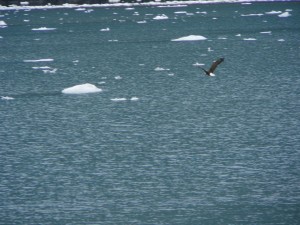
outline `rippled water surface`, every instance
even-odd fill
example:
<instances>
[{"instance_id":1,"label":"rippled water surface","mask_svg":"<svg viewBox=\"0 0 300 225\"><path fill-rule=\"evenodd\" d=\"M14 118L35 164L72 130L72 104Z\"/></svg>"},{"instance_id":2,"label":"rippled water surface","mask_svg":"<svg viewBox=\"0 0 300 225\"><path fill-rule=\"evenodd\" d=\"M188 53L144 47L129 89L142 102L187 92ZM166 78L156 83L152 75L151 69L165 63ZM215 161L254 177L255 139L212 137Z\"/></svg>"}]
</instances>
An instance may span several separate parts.
<instances>
[{"instance_id":1,"label":"rippled water surface","mask_svg":"<svg viewBox=\"0 0 300 225\"><path fill-rule=\"evenodd\" d=\"M300 200L300 107L299 96L300 8L298 3L262 3L250 5L230 4L196 5L172 7L124 7L72 9L24 10L0 11L0 21L4 21L0 30L0 155L0 224L284 224L299 224ZM216 77L207 77L196 64L203 64L206 69L217 57L225 57L225 61L215 70ZM80 91L98 90L94 93L78 94L61 93L67 88L82 84ZM170 41L191 35L201 35L207 39L198 41Z\"/></svg>"}]
</instances>

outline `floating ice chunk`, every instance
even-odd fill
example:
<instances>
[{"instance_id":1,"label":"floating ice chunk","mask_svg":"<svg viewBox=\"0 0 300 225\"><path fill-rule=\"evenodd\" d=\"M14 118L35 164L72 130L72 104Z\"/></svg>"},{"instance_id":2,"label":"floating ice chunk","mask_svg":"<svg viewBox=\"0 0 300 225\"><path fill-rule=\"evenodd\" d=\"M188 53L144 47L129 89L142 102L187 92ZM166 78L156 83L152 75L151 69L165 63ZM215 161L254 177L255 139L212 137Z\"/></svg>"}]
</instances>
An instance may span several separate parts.
<instances>
[{"instance_id":1,"label":"floating ice chunk","mask_svg":"<svg viewBox=\"0 0 300 225\"><path fill-rule=\"evenodd\" d=\"M42 27L38 28L32 28L33 31L50 31L58 29L56 28L49 28L45 27Z\"/></svg>"},{"instance_id":2,"label":"floating ice chunk","mask_svg":"<svg viewBox=\"0 0 300 225\"><path fill-rule=\"evenodd\" d=\"M269 31L264 31L259 33L263 34L271 34L273 32Z\"/></svg>"},{"instance_id":3,"label":"floating ice chunk","mask_svg":"<svg viewBox=\"0 0 300 225\"><path fill-rule=\"evenodd\" d=\"M256 41L258 39L254 38L245 38L242 40L249 41Z\"/></svg>"},{"instance_id":4,"label":"floating ice chunk","mask_svg":"<svg viewBox=\"0 0 300 225\"><path fill-rule=\"evenodd\" d=\"M49 74L48 73L52 74L56 73L58 69L56 68L52 69L53 70L49 69L46 69L42 70L45 74Z\"/></svg>"},{"instance_id":5,"label":"floating ice chunk","mask_svg":"<svg viewBox=\"0 0 300 225\"><path fill-rule=\"evenodd\" d=\"M106 32L110 31L110 28L103 28L105 29L102 29L99 31Z\"/></svg>"},{"instance_id":6,"label":"floating ice chunk","mask_svg":"<svg viewBox=\"0 0 300 225\"><path fill-rule=\"evenodd\" d=\"M282 18L291 16L292 15L288 12L284 12L284 13L278 15L278 17L281 17Z\"/></svg>"},{"instance_id":7,"label":"floating ice chunk","mask_svg":"<svg viewBox=\"0 0 300 225\"><path fill-rule=\"evenodd\" d=\"M193 66L197 67L204 66L206 64L196 62L196 63L193 64Z\"/></svg>"},{"instance_id":8,"label":"floating ice chunk","mask_svg":"<svg viewBox=\"0 0 300 225\"><path fill-rule=\"evenodd\" d=\"M75 11L85 11L87 9L85 8L79 8L75 9Z\"/></svg>"},{"instance_id":9,"label":"floating ice chunk","mask_svg":"<svg viewBox=\"0 0 300 225\"><path fill-rule=\"evenodd\" d=\"M178 12L174 12L174 14L187 14L187 12L185 11L176 11Z\"/></svg>"},{"instance_id":10,"label":"floating ice chunk","mask_svg":"<svg viewBox=\"0 0 300 225\"><path fill-rule=\"evenodd\" d=\"M138 101L139 99L140 98L133 96L135 97L131 97L130 100L133 101Z\"/></svg>"},{"instance_id":11,"label":"floating ice chunk","mask_svg":"<svg viewBox=\"0 0 300 225\"><path fill-rule=\"evenodd\" d=\"M168 69L160 67L157 67L153 70L158 71L169 71L171 69Z\"/></svg>"},{"instance_id":12,"label":"floating ice chunk","mask_svg":"<svg viewBox=\"0 0 300 225\"><path fill-rule=\"evenodd\" d=\"M75 86L67 88L62 90L62 93L67 94L80 94L93 93L100 92L103 90L99 88L92 84L87 83L85 84L75 85Z\"/></svg>"},{"instance_id":13,"label":"floating ice chunk","mask_svg":"<svg viewBox=\"0 0 300 225\"><path fill-rule=\"evenodd\" d=\"M123 78L120 76L115 76L116 81L117 80L121 80Z\"/></svg>"},{"instance_id":14,"label":"floating ice chunk","mask_svg":"<svg viewBox=\"0 0 300 225\"><path fill-rule=\"evenodd\" d=\"M279 42L284 42L286 40L282 39L278 39Z\"/></svg>"},{"instance_id":15,"label":"floating ice chunk","mask_svg":"<svg viewBox=\"0 0 300 225\"><path fill-rule=\"evenodd\" d=\"M5 96L1 96L1 100L14 100L14 98L13 97Z\"/></svg>"},{"instance_id":16,"label":"floating ice chunk","mask_svg":"<svg viewBox=\"0 0 300 225\"><path fill-rule=\"evenodd\" d=\"M281 11L275 11L273 10L269 12L265 12L265 14L270 14L268 15L277 14L281 14L283 12Z\"/></svg>"},{"instance_id":17,"label":"floating ice chunk","mask_svg":"<svg viewBox=\"0 0 300 225\"><path fill-rule=\"evenodd\" d=\"M124 98L112 98L111 101L126 101L128 99Z\"/></svg>"},{"instance_id":18,"label":"floating ice chunk","mask_svg":"<svg viewBox=\"0 0 300 225\"><path fill-rule=\"evenodd\" d=\"M258 14L242 14L240 15L244 17L255 16L261 16L265 15L260 13Z\"/></svg>"},{"instance_id":19,"label":"floating ice chunk","mask_svg":"<svg viewBox=\"0 0 300 225\"><path fill-rule=\"evenodd\" d=\"M7 25L5 21L0 21L0 28L4 28L8 26Z\"/></svg>"},{"instance_id":20,"label":"floating ice chunk","mask_svg":"<svg viewBox=\"0 0 300 225\"><path fill-rule=\"evenodd\" d=\"M22 60L25 62L51 62L55 60L53 59L39 59L35 60Z\"/></svg>"},{"instance_id":21,"label":"floating ice chunk","mask_svg":"<svg viewBox=\"0 0 300 225\"><path fill-rule=\"evenodd\" d=\"M242 34L238 34L234 36L240 37L241 35Z\"/></svg>"},{"instance_id":22,"label":"floating ice chunk","mask_svg":"<svg viewBox=\"0 0 300 225\"><path fill-rule=\"evenodd\" d=\"M158 15L153 18L155 20L162 20L169 19L167 18L169 17L164 14L160 14L162 15Z\"/></svg>"},{"instance_id":23,"label":"floating ice chunk","mask_svg":"<svg viewBox=\"0 0 300 225\"><path fill-rule=\"evenodd\" d=\"M142 21L137 21L138 24L143 24L148 22L144 20Z\"/></svg>"},{"instance_id":24,"label":"floating ice chunk","mask_svg":"<svg viewBox=\"0 0 300 225\"><path fill-rule=\"evenodd\" d=\"M172 41L195 41L206 40L207 38L203 36L199 35L190 35L188 36L182 37L180 38L170 40Z\"/></svg>"}]
</instances>

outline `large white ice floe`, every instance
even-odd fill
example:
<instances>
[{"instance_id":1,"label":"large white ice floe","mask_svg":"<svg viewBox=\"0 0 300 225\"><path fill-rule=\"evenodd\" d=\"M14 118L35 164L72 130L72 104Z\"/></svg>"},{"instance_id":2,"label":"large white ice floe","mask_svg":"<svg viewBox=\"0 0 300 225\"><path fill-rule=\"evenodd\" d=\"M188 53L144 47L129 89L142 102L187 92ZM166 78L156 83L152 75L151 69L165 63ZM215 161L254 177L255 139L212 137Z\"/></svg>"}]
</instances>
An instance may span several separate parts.
<instances>
[{"instance_id":1,"label":"large white ice floe","mask_svg":"<svg viewBox=\"0 0 300 225\"><path fill-rule=\"evenodd\" d=\"M0 28L4 28L8 26L7 25L5 21L0 20Z\"/></svg>"},{"instance_id":2,"label":"large white ice floe","mask_svg":"<svg viewBox=\"0 0 300 225\"><path fill-rule=\"evenodd\" d=\"M291 16L292 15L288 12L284 12L284 13L278 15L278 17L281 17L282 18Z\"/></svg>"},{"instance_id":3,"label":"large white ice floe","mask_svg":"<svg viewBox=\"0 0 300 225\"><path fill-rule=\"evenodd\" d=\"M179 38L170 40L173 41L195 41L206 40L207 38L203 36L199 35L188 35L190 36L186 36Z\"/></svg>"},{"instance_id":4,"label":"large white ice floe","mask_svg":"<svg viewBox=\"0 0 300 225\"><path fill-rule=\"evenodd\" d=\"M67 94L80 94L93 93L100 92L103 90L90 83L85 83L87 84L82 84L73 86L68 88L66 88L62 90L62 93Z\"/></svg>"}]
</instances>

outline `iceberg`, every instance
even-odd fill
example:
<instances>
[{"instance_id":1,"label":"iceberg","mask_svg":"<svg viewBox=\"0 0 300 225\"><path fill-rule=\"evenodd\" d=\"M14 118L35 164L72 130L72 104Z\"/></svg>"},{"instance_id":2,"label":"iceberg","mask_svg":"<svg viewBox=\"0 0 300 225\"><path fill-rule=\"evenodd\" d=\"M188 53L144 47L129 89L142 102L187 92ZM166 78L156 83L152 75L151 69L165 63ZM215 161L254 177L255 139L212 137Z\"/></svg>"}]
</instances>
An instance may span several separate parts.
<instances>
[{"instance_id":1,"label":"iceberg","mask_svg":"<svg viewBox=\"0 0 300 225\"><path fill-rule=\"evenodd\" d=\"M80 94L93 93L100 92L103 90L90 83L85 83L87 84L82 84L73 86L68 88L66 88L62 90L62 93L67 94Z\"/></svg>"},{"instance_id":2,"label":"iceberg","mask_svg":"<svg viewBox=\"0 0 300 225\"><path fill-rule=\"evenodd\" d=\"M182 37L180 38L170 40L172 41L195 41L206 40L207 38L203 36L199 35L190 35L188 36Z\"/></svg>"}]
</instances>

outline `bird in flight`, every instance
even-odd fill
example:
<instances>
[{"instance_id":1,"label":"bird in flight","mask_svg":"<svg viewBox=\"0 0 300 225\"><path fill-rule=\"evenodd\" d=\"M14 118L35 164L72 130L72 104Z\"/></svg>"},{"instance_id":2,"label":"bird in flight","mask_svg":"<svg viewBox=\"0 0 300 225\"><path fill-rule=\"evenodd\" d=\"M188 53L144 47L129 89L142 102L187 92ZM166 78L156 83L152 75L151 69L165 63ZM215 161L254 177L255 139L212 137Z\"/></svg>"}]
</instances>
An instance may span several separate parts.
<instances>
[{"instance_id":1,"label":"bird in flight","mask_svg":"<svg viewBox=\"0 0 300 225\"><path fill-rule=\"evenodd\" d=\"M220 58L218 59L212 63L211 68L210 66L209 70L205 70L204 68L200 67L205 73L206 75L211 76L215 76L213 73L219 64L223 62L224 60L224 58Z\"/></svg>"}]
</instances>

